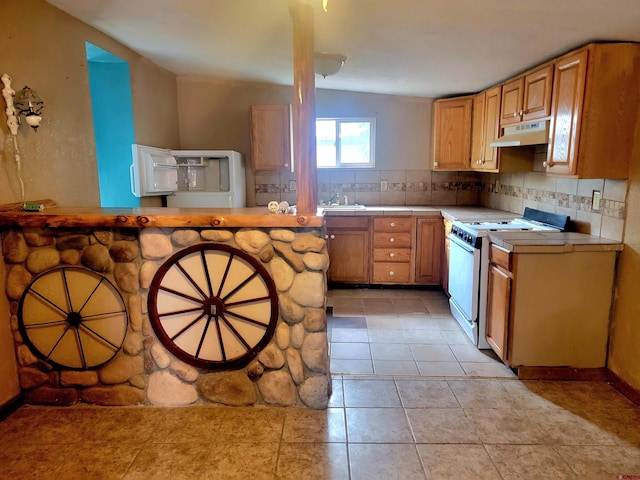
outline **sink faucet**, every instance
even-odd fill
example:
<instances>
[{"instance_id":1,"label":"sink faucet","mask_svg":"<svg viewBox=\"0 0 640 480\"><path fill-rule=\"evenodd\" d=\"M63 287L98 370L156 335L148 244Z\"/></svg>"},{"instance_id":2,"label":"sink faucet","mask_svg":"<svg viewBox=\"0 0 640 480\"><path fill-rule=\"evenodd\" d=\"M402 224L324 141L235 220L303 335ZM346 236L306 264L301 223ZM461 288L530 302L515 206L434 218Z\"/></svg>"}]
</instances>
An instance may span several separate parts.
<instances>
[{"instance_id":1,"label":"sink faucet","mask_svg":"<svg viewBox=\"0 0 640 480\"><path fill-rule=\"evenodd\" d=\"M339 203L339 194L340 193L336 192L329 198L328 203L331 204L335 203Z\"/></svg>"}]
</instances>

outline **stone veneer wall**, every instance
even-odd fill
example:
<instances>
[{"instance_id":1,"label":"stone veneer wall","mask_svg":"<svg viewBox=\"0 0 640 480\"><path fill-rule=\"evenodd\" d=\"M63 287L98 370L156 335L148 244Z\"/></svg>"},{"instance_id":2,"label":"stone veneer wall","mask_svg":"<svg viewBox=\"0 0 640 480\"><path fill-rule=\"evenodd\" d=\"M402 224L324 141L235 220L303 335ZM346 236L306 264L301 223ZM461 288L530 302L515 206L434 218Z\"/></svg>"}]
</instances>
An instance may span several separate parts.
<instances>
[{"instance_id":1,"label":"stone veneer wall","mask_svg":"<svg viewBox=\"0 0 640 480\"><path fill-rule=\"evenodd\" d=\"M11 326L14 336L21 388L26 402L36 404L72 405L81 402L102 405L147 405L180 406L206 403L236 406L258 404L285 406L299 405L315 409L326 409L331 392L325 302L326 276L329 260L320 229L261 229L257 228L223 229L199 228L95 229L63 228L53 229L14 228L3 231L3 251L7 269L6 293L10 301ZM273 278L279 297L279 318L272 341L245 367L237 370L216 372L197 369L173 357L157 339L148 319L147 308L148 288L157 269L169 256L183 248L201 242L224 243L240 249L259 259ZM96 370L79 371L59 369L36 357L24 343L18 328L18 303L24 290L37 275L49 269L64 265L82 265L107 277L119 290L127 307L129 323L123 346L111 361Z\"/></svg>"}]
</instances>

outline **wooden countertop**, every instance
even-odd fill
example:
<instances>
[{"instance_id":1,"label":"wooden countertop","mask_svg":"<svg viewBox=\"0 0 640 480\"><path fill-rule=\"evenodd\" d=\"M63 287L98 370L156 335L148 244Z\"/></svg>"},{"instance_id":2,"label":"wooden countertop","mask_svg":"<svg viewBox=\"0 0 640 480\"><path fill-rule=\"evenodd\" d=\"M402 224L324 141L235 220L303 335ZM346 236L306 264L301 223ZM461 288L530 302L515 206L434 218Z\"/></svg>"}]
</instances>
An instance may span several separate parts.
<instances>
[{"instance_id":1,"label":"wooden countertop","mask_svg":"<svg viewBox=\"0 0 640 480\"><path fill-rule=\"evenodd\" d=\"M0 211L0 226L43 227L123 227L141 228L148 227L213 227L217 228L246 227L278 227L289 228L322 227L324 223L323 212L319 211L314 215L272 214L268 212L266 207L244 208L240 209L220 208L211 209L201 208L172 208L158 207L124 208L72 207L46 207L42 212L27 212L20 210L10 210Z\"/></svg>"}]
</instances>

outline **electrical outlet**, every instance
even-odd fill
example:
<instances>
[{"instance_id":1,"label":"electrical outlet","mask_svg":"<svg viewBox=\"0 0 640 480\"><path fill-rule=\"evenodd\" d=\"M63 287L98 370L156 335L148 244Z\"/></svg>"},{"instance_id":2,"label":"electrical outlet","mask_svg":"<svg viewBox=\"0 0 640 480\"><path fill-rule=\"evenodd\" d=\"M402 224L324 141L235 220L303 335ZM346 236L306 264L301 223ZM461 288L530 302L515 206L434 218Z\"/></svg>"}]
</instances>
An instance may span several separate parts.
<instances>
[{"instance_id":1,"label":"electrical outlet","mask_svg":"<svg viewBox=\"0 0 640 480\"><path fill-rule=\"evenodd\" d=\"M388 189L388 181L384 180L383 179L380 183L381 192L382 191L387 191Z\"/></svg>"},{"instance_id":2,"label":"electrical outlet","mask_svg":"<svg viewBox=\"0 0 640 480\"><path fill-rule=\"evenodd\" d=\"M601 199L601 191L597 190L593 190L592 195L592 210L597 211L601 210L600 209Z\"/></svg>"},{"instance_id":3,"label":"electrical outlet","mask_svg":"<svg viewBox=\"0 0 640 480\"><path fill-rule=\"evenodd\" d=\"M294 180L290 180L289 183L289 191L292 192L296 191L296 181Z\"/></svg>"}]
</instances>

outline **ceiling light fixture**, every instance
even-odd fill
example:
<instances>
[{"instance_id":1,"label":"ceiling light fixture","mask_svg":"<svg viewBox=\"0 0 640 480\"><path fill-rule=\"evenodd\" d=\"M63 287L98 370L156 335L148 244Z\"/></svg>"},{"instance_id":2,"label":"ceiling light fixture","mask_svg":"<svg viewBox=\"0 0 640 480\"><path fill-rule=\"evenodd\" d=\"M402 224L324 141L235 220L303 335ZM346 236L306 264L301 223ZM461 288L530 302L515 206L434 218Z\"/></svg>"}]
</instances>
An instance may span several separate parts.
<instances>
[{"instance_id":1,"label":"ceiling light fixture","mask_svg":"<svg viewBox=\"0 0 640 480\"><path fill-rule=\"evenodd\" d=\"M315 52L314 57L314 69L315 73L325 78L338 72L347 60L346 56L338 54L319 52Z\"/></svg>"}]
</instances>

